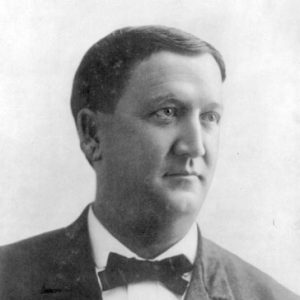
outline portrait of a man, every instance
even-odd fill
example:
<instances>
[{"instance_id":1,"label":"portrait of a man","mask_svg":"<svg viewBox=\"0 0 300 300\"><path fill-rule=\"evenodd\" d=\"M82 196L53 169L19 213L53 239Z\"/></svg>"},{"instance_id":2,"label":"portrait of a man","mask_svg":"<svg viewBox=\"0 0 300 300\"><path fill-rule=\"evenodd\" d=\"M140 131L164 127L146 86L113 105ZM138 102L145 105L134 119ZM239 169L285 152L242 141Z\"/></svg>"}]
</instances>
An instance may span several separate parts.
<instances>
[{"instance_id":1,"label":"portrait of a man","mask_svg":"<svg viewBox=\"0 0 300 300\"><path fill-rule=\"evenodd\" d=\"M78 68L74 80L71 101L71 106L79 136L81 148L96 175L96 194L94 202L87 207L77 221L68 227L21 241L1 248L0 257L1 271L0 275L1 299L87 299L142 299L144 294L153 299L300 299L268 276L210 241L202 237L196 219L212 179L217 159L220 124L223 112L222 85L226 77L226 69L222 56L213 46L197 37L178 29L158 25L154 26L128 27L117 30L100 40L87 51Z\"/></svg>"},{"instance_id":2,"label":"portrait of a man","mask_svg":"<svg viewBox=\"0 0 300 300\"><path fill-rule=\"evenodd\" d=\"M299 299L298 274L300 270L299 241L299 174L297 92L298 66L297 4L294 0L282 3L234 1L201 3L193 0L157 2L132 1L132 6L118 0L110 3L103 1L75 2L29 2L4 1L0 16L6 26L0 29L3 42L1 47L0 130L1 157L0 188L0 299L65 299L192 300L197 299L232 300L255 299L260 300Z\"/></svg>"}]
</instances>

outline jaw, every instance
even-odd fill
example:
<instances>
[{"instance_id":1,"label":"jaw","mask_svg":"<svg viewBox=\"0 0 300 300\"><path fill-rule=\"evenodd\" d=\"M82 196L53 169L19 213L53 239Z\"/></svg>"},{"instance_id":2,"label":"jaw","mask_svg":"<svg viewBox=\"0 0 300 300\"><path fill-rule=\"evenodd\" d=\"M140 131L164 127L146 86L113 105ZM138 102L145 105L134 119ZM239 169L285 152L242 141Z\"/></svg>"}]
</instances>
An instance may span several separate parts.
<instances>
[{"instance_id":1,"label":"jaw","mask_svg":"<svg viewBox=\"0 0 300 300\"><path fill-rule=\"evenodd\" d=\"M130 212L122 209L118 211L112 210L108 202L107 204L96 200L93 207L96 216L105 228L117 239L129 249L141 257L148 259L154 258L165 251L184 237L194 222L197 215L184 215L178 212L178 209L174 210L174 207L166 206L156 200L157 205L149 205L148 210L142 209L136 209Z\"/></svg>"},{"instance_id":2,"label":"jaw","mask_svg":"<svg viewBox=\"0 0 300 300\"><path fill-rule=\"evenodd\" d=\"M134 234L135 240L130 239L127 247L140 256L146 259L152 259L156 257L167 250L182 239L183 239L190 229L194 223L195 219L189 218L190 217L184 218L183 217L175 220L170 224L165 223L162 227L162 224L158 222L156 218L145 220L135 226Z\"/></svg>"},{"instance_id":3,"label":"jaw","mask_svg":"<svg viewBox=\"0 0 300 300\"><path fill-rule=\"evenodd\" d=\"M153 180L148 179L146 187L144 184L143 190L139 189L129 190L125 187L116 186L112 195L111 189L100 188L105 182L99 175L97 185L97 194L94 207L95 215L108 231L127 247L140 256L147 258L153 258L166 250L183 238L195 221L205 196L206 184L196 185L192 183L183 183L181 188L166 180L161 176L153 176Z\"/></svg>"}]
</instances>

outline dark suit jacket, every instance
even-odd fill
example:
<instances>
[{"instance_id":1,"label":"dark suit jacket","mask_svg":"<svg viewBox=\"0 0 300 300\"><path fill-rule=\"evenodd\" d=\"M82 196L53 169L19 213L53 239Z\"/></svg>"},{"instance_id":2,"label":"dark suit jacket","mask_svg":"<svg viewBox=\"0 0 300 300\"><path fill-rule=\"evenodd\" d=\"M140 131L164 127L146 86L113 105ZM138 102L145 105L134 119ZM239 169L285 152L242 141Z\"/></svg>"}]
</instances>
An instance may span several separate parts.
<instances>
[{"instance_id":1,"label":"dark suit jacket","mask_svg":"<svg viewBox=\"0 0 300 300\"><path fill-rule=\"evenodd\" d=\"M5 246L0 249L0 300L15 299L28 299L32 300L41 299L92 299L97 300L102 299L92 259L87 226L87 208L76 222L68 227L25 240L11 245ZM255 300L259 299L264 300L278 299L285 300L300 299L299 297L284 288L268 276L212 242L203 238L199 244L197 257L190 285L187 291L185 300L197 299L206 300L210 299L219 300Z\"/></svg>"}]
</instances>

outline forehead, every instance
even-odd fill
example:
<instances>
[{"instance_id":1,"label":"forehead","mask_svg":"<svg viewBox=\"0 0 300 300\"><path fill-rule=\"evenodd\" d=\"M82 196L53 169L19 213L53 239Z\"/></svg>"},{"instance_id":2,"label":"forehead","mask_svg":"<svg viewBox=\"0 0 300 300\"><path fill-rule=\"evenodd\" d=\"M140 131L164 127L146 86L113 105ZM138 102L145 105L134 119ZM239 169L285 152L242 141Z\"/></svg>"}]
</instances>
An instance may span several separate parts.
<instances>
[{"instance_id":1,"label":"forehead","mask_svg":"<svg viewBox=\"0 0 300 300\"><path fill-rule=\"evenodd\" d=\"M154 54L136 65L132 70L128 82L116 108L121 107L129 104L132 105L136 102L141 105L143 102L158 98L168 94L174 94L175 97L185 99L190 97L196 99L202 98L211 101L215 101L220 98L220 93L222 82L221 73L218 65L212 55L208 54L203 54L195 56L190 56L172 53L165 51Z\"/></svg>"}]
</instances>

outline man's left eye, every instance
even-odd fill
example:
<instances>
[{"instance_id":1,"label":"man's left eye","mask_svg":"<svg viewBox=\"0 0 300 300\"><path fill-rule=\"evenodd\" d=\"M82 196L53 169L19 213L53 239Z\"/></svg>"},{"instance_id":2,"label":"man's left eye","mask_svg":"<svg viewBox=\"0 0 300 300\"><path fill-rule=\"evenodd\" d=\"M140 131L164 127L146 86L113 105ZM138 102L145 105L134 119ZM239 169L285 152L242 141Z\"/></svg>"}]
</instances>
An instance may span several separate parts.
<instances>
[{"instance_id":1,"label":"man's left eye","mask_svg":"<svg viewBox=\"0 0 300 300\"><path fill-rule=\"evenodd\" d=\"M219 113L213 111L209 111L211 112L208 112L201 114L201 119L204 121L214 123L219 123L221 117Z\"/></svg>"}]
</instances>

